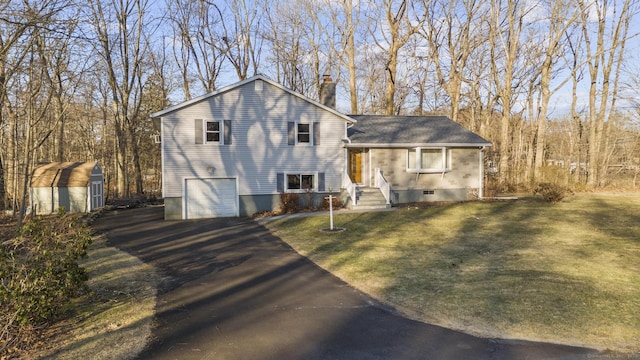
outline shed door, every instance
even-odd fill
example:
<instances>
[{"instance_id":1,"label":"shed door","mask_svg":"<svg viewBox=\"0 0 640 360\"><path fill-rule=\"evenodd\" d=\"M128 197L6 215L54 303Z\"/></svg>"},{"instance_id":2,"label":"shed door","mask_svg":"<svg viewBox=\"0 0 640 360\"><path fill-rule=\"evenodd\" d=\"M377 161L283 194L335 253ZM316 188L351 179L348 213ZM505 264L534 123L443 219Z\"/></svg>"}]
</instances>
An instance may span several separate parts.
<instances>
[{"instance_id":1,"label":"shed door","mask_svg":"<svg viewBox=\"0 0 640 360\"><path fill-rule=\"evenodd\" d=\"M100 208L104 206L104 198L103 194L104 190L104 185L103 181L91 181L91 194L90 192L91 199L91 211Z\"/></svg>"},{"instance_id":2,"label":"shed door","mask_svg":"<svg viewBox=\"0 0 640 360\"><path fill-rule=\"evenodd\" d=\"M237 206L238 203L235 179L187 179L185 182L185 218L190 219L224 217L232 217L238 215Z\"/></svg>"}]
</instances>

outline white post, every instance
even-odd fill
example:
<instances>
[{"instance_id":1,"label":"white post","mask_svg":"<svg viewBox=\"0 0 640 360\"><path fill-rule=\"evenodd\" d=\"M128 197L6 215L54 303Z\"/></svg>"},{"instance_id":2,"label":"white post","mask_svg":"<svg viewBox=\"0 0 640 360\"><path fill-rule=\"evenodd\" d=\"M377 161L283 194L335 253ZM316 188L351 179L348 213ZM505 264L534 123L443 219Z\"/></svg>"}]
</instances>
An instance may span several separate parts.
<instances>
[{"instance_id":1,"label":"white post","mask_svg":"<svg viewBox=\"0 0 640 360\"><path fill-rule=\"evenodd\" d=\"M324 199L329 199L330 217L330 230L332 230L334 229L333 224L333 219L332 202L333 197L334 196L330 195Z\"/></svg>"},{"instance_id":2,"label":"white post","mask_svg":"<svg viewBox=\"0 0 640 360\"><path fill-rule=\"evenodd\" d=\"M330 230L332 230L334 229L333 224L333 218L332 203L332 199L333 199L332 195L329 195L329 199L330 213Z\"/></svg>"}]
</instances>

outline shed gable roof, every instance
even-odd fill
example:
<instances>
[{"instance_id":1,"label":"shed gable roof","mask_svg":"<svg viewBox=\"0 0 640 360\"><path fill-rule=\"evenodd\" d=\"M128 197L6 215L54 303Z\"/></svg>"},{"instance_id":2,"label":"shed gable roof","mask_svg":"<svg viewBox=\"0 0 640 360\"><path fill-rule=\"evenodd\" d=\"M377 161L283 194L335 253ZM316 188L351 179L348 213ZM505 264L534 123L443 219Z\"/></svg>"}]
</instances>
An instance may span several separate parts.
<instances>
[{"instance_id":1,"label":"shed gable roof","mask_svg":"<svg viewBox=\"0 0 640 360\"><path fill-rule=\"evenodd\" d=\"M230 91L245 85L259 80L271 85L289 94L305 101L311 105L316 106L341 118L345 121L351 123L356 121L352 118L345 115L330 107L324 105L284 86L262 75L259 74L252 77L228 86L222 88L216 91L192 99L154 113L149 116L152 118L159 118L173 112L222 94Z\"/></svg>"},{"instance_id":2,"label":"shed gable roof","mask_svg":"<svg viewBox=\"0 0 640 360\"><path fill-rule=\"evenodd\" d=\"M426 146L430 145L445 146L462 146L466 147L479 146L491 146L491 143L480 136L468 130L445 116L389 116L367 115L355 115L351 117L357 120L356 124L348 129L348 135L352 145L391 146Z\"/></svg>"},{"instance_id":3,"label":"shed gable roof","mask_svg":"<svg viewBox=\"0 0 640 360\"><path fill-rule=\"evenodd\" d=\"M33 172L31 183L31 187L84 187L88 186L91 180L91 176L94 170L101 171L97 162L52 162L37 167Z\"/></svg>"}]
</instances>

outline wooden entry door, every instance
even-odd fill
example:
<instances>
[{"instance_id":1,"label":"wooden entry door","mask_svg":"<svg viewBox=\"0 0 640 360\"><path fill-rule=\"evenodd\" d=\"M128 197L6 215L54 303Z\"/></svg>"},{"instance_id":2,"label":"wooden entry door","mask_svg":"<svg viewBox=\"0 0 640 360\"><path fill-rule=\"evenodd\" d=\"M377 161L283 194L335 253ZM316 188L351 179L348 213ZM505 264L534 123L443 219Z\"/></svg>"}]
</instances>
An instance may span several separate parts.
<instances>
[{"instance_id":1,"label":"wooden entry door","mask_svg":"<svg viewBox=\"0 0 640 360\"><path fill-rule=\"evenodd\" d=\"M362 183L362 152L359 148L358 150L349 150L349 175L353 183Z\"/></svg>"}]
</instances>

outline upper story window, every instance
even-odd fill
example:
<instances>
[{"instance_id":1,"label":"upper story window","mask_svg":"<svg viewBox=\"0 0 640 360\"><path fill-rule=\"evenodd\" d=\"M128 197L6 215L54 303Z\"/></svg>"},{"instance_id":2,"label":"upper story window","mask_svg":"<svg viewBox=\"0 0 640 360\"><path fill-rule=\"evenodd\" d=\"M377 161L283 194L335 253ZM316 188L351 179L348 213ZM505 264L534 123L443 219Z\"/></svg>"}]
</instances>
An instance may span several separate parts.
<instances>
[{"instance_id":1,"label":"upper story window","mask_svg":"<svg viewBox=\"0 0 640 360\"><path fill-rule=\"evenodd\" d=\"M451 166L451 159L450 150L443 148L416 148L414 149L409 149L407 155L407 172L414 172L427 173L432 172L444 172L450 170Z\"/></svg>"},{"instance_id":2,"label":"upper story window","mask_svg":"<svg viewBox=\"0 0 640 360\"><path fill-rule=\"evenodd\" d=\"M288 122L287 126L288 134L288 145L304 144L316 146L320 146L320 122L301 123L293 122Z\"/></svg>"},{"instance_id":3,"label":"upper story window","mask_svg":"<svg viewBox=\"0 0 640 360\"><path fill-rule=\"evenodd\" d=\"M207 121L206 124L206 141L207 143L212 142L220 142L220 138L221 126L220 121Z\"/></svg>"},{"instance_id":4,"label":"upper story window","mask_svg":"<svg viewBox=\"0 0 640 360\"><path fill-rule=\"evenodd\" d=\"M195 144L207 144L232 145L232 122L229 120L211 120L195 119L194 122Z\"/></svg>"},{"instance_id":5,"label":"upper story window","mask_svg":"<svg viewBox=\"0 0 640 360\"><path fill-rule=\"evenodd\" d=\"M310 143L311 136L310 124L306 123L301 123L297 124L297 142L300 143Z\"/></svg>"}]
</instances>

